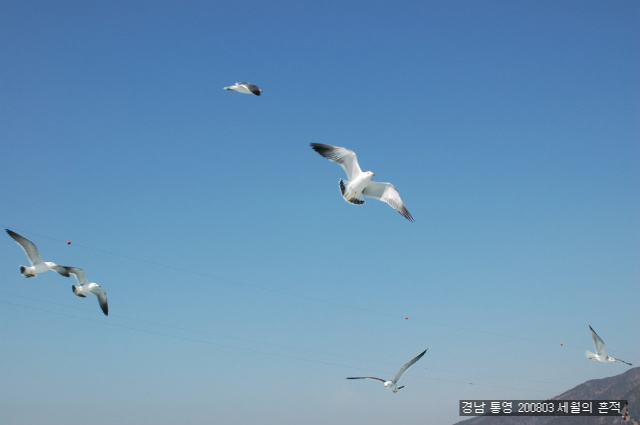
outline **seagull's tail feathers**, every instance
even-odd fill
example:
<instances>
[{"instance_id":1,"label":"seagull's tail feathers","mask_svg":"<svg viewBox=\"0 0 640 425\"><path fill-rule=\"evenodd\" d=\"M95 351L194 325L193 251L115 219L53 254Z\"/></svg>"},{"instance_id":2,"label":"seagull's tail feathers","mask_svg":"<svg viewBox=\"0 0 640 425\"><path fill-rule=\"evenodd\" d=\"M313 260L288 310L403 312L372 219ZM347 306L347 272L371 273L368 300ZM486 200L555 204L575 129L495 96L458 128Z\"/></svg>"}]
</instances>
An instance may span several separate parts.
<instances>
[{"instance_id":1,"label":"seagull's tail feathers","mask_svg":"<svg viewBox=\"0 0 640 425\"><path fill-rule=\"evenodd\" d=\"M339 186L341 193L343 196L345 195L346 187L347 186L349 182L347 180L346 182L342 179L340 179L339 182Z\"/></svg>"},{"instance_id":2,"label":"seagull's tail feathers","mask_svg":"<svg viewBox=\"0 0 640 425\"><path fill-rule=\"evenodd\" d=\"M357 196L348 198L345 194L348 186L350 182L342 179L340 179L339 183L339 187L342 195L345 200L346 201L355 205L361 205L365 203L364 197L361 193Z\"/></svg>"},{"instance_id":3,"label":"seagull's tail feathers","mask_svg":"<svg viewBox=\"0 0 640 425\"><path fill-rule=\"evenodd\" d=\"M80 297L85 297L86 299L86 295L79 291L80 288L78 286L74 285L72 285L72 289L74 294Z\"/></svg>"},{"instance_id":4,"label":"seagull's tail feathers","mask_svg":"<svg viewBox=\"0 0 640 425\"><path fill-rule=\"evenodd\" d=\"M585 353L586 357L590 360L596 360L596 355L588 350L586 350Z\"/></svg>"}]
</instances>

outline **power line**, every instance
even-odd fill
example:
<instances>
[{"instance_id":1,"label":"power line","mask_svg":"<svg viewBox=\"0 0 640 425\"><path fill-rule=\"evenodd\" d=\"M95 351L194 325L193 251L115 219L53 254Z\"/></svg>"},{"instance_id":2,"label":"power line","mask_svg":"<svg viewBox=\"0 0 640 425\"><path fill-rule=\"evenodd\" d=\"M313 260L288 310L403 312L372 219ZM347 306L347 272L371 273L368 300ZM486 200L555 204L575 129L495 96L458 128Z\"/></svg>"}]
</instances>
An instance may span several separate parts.
<instances>
[{"instance_id":1,"label":"power line","mask_svg":"<svg viewBox=\"0 0 640 425\"><path fill-rule=\"evenodd\" d=\"M80 244L74 243L75 246L102 253L126 259L130 261L143 263L201 277L205 277L212 280L230 285L234 287L240 286L305 300L376 315L391 317L398 319L404 319L404 315L390 312L383 310L376 310L305 295L297 294L293 292L284 291L259 285L213 275L187 268L184 268L118 253ZM458 330L468 332L489 335L504 338L532 342L538 344L543 344L557 346L559 342L534 338L460 326L425 319L418 317L412 316L411 320L415 322ZM28 234L51 240L64 243L65 241L53 237L30 232L24 232ZM564 344L565 347L582 348L569 344Z\"/></svg>"},{"instance_id":2,"label":"power line","mask_svg":"<svg viewBox=\"0 0 640 425\"><path fill-rule=\"evenodd\" d=\"M236 280L225 278L202 272L139 258L75 243L73 244L78 247L125 259L129 261L138 262L197 276L203 277L230 285L237 286L274 293L282 296L293 297L310 301L397 319L404 319L403 315L341 303L329 300L294 293ZM271 343L233 336L219 334L208 331L199 330L127 316L112 314L111 317L175 330L181 332L187 332L272 347L280 350L284 349L363 362L372 362L380 364L395 365L395 363L380 361L375 361L363 358ZM360 367L354 367L332 362L315 360L307 358L269 352L256 349L246 348L183 336L177 336L166 333L82 318L89 321L155 335L250 352L345 368L367 370ZM477 333L499 337L553 345L557 346L557 342L465 327L423 319L419 317L412 316L411 321L468 332ZM564 383L547 381L454 371L418 366L417 370L429 370L484 378L488 378L559 385L569 385ZM459 384L483 386L515 390L542 391L535 389L518 388L512 387L421 376L421 379L435 380ZM0 294L86 311L94 311L78 307L71 307L67 305L30 297L0 291ZM12 305L75 318L79 317L0 300L5 303ZM62 240L48 236L25 232L28 234L64 243ZM564 347L573 347L566 343Z\"/></svg>"},{"instance_id":3,"label":"power line","mask_svg":"<svg viewBox=\"0 0 640 425\"><path fill-rule=\"evenodd\" d=\"M373 371L372 369L347 365L326 361L309 359L309 358L270 352L257 349L247 348L205 340L200 338L182 336L113 323L106 321L102 321L37 307L30 306L0 299L0 302L14 306L48 313L98 324L175 339L225 348L307 362L356 370ZM129 321L134 321L186 332L198 333L215 337L232 339L244 342L270 346L276 348L294 350L315 354L357 361L397 366L396 363L367 359L359 357L332 353L264 342L246 338L242 338L162 323L119 315L112 315L111 317L118 318ZM491 384L486 384L423 376L411 374L419 379L432 380L467 385L473 385L507 389L546 392L538 389L521 388ZM15 297L93 313L94 309L87 309L27 296L0 291L1 294ZM568 385L563 383L522 378L511 378L485 374L477 374L471 373L470 375L492 378L514 380L522 382L529 382L553 384ZM423 367L415 369L453 372L443 369ZM464 372L455 372L464 375Z\"/></svg>"}]
</instances>

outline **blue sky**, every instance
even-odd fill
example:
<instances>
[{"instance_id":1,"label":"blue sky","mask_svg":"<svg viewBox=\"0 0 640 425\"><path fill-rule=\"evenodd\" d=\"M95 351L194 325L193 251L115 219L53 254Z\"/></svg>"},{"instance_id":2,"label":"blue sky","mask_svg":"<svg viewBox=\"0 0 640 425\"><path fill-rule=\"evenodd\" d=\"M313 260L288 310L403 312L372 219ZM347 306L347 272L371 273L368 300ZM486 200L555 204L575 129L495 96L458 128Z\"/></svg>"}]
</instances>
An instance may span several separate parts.
<instances>
[{"instance_id":1,"label":"blue sky","mask_svg":"<svg viewBox=\"0 0 640 425\"><path fill-rule=\"evenodd\" d=\"M637 2L552 1L322 2L4 1L0 3L0 134L3 164L0 170L0 223L37 243L45 260L80 267L108 292L111 316L103 316L95 299L73 297L70 280L50 272L26 281L17 268L27 260L8 235L0 246L0 290L2 414L10 424L285 424L457 423L459 399L545 399L585 381L623 373L627 365L588 362L583 351L592 347L588 324L600 334L612 355L638 364L640 200L638 188L640 60ZM386 205L373 199L358 208L341 201L337 184L344 171L311 150L312 141L354 149L364 170L374 170L377 180L393 182L416 221L411 224ZM394 395L372 381L346 381L344 377L363 375L392 377L401 365L427 347L430 351L402 378L406 388ZM261 98L221 90L236 81L249 81L265 89Z\"/></svg>"}]
</instances>

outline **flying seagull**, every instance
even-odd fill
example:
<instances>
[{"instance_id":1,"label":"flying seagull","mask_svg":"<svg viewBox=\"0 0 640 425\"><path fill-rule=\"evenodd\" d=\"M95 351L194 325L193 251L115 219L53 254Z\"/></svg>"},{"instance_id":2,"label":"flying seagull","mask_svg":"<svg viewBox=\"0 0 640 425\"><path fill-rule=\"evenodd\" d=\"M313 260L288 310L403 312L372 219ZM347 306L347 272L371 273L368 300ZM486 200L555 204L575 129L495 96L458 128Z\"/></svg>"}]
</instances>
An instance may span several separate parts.
<instances>
[{"instance_id":1,"label":"flying seagull","mask_svg":"<svg viewBox=\"0 0 640 425\"><path fill-rule=\"evenodd\" d=\"M27 278L36 277L36 275L47 271L52 270L66 277L70 277L66 267L58 265L52 262L44 262L41 256L36 245L29 240L18 234L8 229L5 229L8 234L19 244L27 256L31 265L28 267L20 264L20 272Z\"/></svg>"},{"instance_id":2,"label":"flying seagull","mask_svg":"<svg viewBox=\"0 0 640 425\"><path fill-rule=\"evenodd\" d=\"M415 363L426 353L427 349L426 349L404 365L400 369L392 380L387 380L375 377L349 377L345 379L371 379L380 381L384 383L385 388L392 390L395 393L400 389L404 388L404 386L397 386L397 382L401 377L406 370Z\"/></svg>"},{"instance_id":3,"label":"flying seagull","mask_svg":"<svg viewBox=\"0 0 640 425\"><path fill-rule=\"evenodd\" d=\"M246 94L253 94L260 97L262 91L264 91L257 86L246 82L237 82L233 85L229 86L223 88L224 90L235 91Z\"/></svg>"},{"instance_id":4,"label":"flying seagull","mask_svg":"<svg viewBox=\"0 0 640 425\"><path fill-rule=\"evenodd\" d=\"M92 293L98 297L99 304L104 314L108 316L108 305L106 292L97 283L89 282L83 269L72 267L67 267L68 272L74 275L79 284L80 285L72 285L72 289L75 295L81 297L85 297L88 292Z\"/></svg>"},{"instance_id":5,"label":"flying seagull","mask_svg":"<svg viewBox=\"0 0 640 425\"><path fill-rule=\"evenodd\" d=\"M325 158L342 166L347 175L347 182L340 178L339 187L344 199L349 202L355 205L360 205L365 203L364 196L380 200L386 203L392 207L404 217L410 221L415 221L405 206L396 188L390 183L383 183L370 180L375 174L370 171L362 172L355 153L347 148L317 143L311 143L311 147L318 153Z\"/></svg>"},{"instance_id":6,"label":"flying seagull","mask_svg":"<svg viewBox=\"0 0 640 425\"><path fill-rule=\"evenodd\" d=\"M586 349L585 353L587 358L591 360L596 360L604 363L615 362L621 362L626 364L632 366L632 364L620 359L615 358L607 355L605 345L603 340L596 333L591 326L589 326L592 336L594 345L596 352L595 354Z\"/></svg>"}]
</instances>

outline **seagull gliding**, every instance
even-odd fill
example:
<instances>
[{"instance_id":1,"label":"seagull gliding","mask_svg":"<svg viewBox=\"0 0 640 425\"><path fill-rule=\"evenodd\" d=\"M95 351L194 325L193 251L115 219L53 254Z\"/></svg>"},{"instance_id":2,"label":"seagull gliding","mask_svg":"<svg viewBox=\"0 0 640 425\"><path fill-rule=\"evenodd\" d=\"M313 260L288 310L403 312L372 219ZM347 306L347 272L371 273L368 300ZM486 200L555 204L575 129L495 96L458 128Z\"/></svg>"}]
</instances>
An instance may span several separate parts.
<instances>
[{"instance_id":1,"label":"seagull gliding","mask_svg":"<svg viewBox=\"0 0 640 425\"><path fill-rule=\"evenodd\" d=\"M615 362L621 362L626 364L632 366L632 364L620 359L615 358L607 355L605 346L604 342L596 333L590 325L589 327L591 332L596 353L593 353L588 350L587 349L585 353L587 358L591 360L599 361L604 363Z\"/></svg>"},{"instance_id":2,"label":"seagull gliding","mask_svg":"<svg viewBox=\"0 0 640 425\"><path fill-rule=\"evenodd\" d=\"M425 354L428 349L425 349L424 351L401 367L400 369L392 380L387 380L375 377L348 377L345 379L371 379L380 381L384 383L384 387L391 390L395 393L400 389L404 388L404 386L397 386L397 382L406 370L415 363Z\"/></svg>"},{"instance_id":3,"label":"seagull gliding","mask_svg":"<svg viewBox=\"0 0 640 425\"><path fill-rule=\"evenodd\" d=\"M380 200L388 204L409 221L415 221L405 206L396 188L390 183L385 183L373 181L370 178L376 174L370 171L362 172L355 153L347 148L317 143L311 143L311 147L322 156L331 161L339 164L345 171L347 175L348 181L339 180L339 187L345 201L349 202L355 205L360 205L365 203L364 196Z\"/></svg>"},{"instance_id":4,"label":"seagull gliding","mask_svg":"<svg viewBox=\"0 0 640 425\"><path fill-rule=\"evenodd\" d=\"M31 266L20 265L20 272L27 278L35 277L39 274L47 271L52 270L66 277L69 277L69 273L66 268L66 267L58 265L52 262L45 262L42 258L36 245L29 240L18 234L8 229L5 229L8 234L19 244L27 256Z\"/></svg>"},{"instance_id":5,"label":"seagull gliding","mask_svg":"<svg viewBox=\"0 0 640 425\"><path fill-rule=\"evenodd\" d=\"M67 267L68 272L74 275L79 284L80 285L72 285L72 289L75 295L86 298L86 293L90 292L98 297L99 304L104 314L108 316L108 306L106 292L97 283L89 282L83 269L75 267Z\"/></svg>"},{"instance_id":6,"label":"seagull gliding","mask_svg":"<svg viewBox=\"0 0 640 425\"><path fill-rule=\"evenodd\" d=\"M246 82L237 82L233 85L229 86L223 88L224 90L235 91L246 94L253 94L260 97L262 91L264 91L257 86Z\"/></svg>"}]
</instances>

